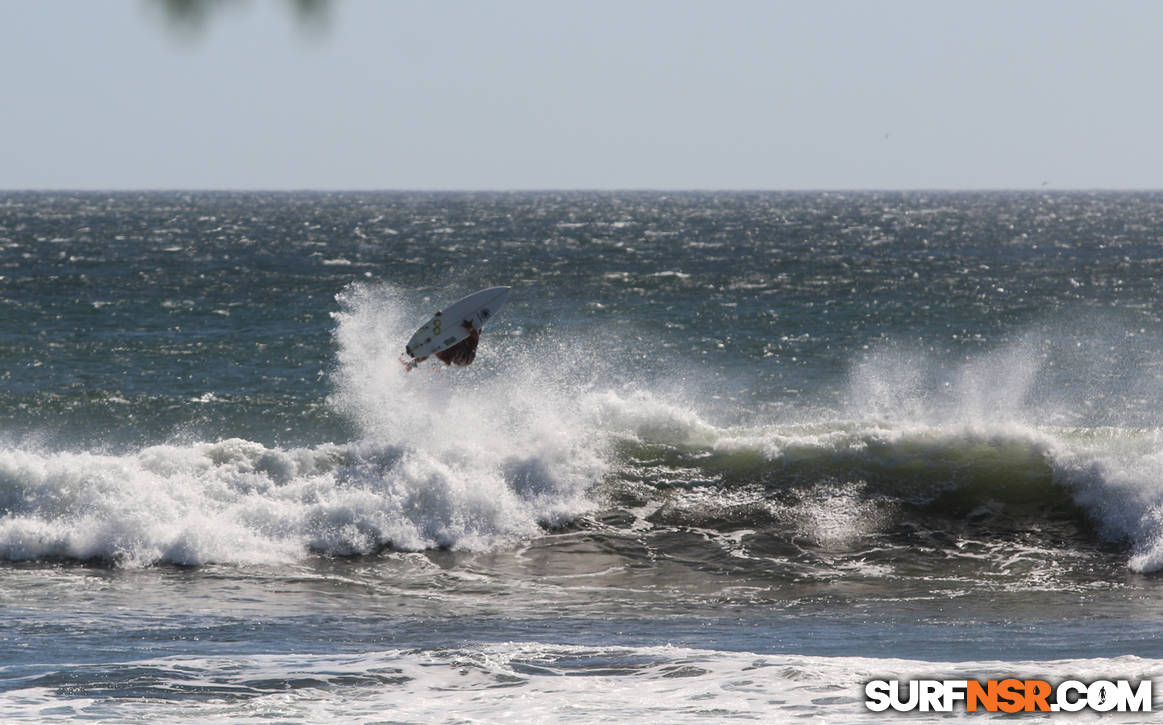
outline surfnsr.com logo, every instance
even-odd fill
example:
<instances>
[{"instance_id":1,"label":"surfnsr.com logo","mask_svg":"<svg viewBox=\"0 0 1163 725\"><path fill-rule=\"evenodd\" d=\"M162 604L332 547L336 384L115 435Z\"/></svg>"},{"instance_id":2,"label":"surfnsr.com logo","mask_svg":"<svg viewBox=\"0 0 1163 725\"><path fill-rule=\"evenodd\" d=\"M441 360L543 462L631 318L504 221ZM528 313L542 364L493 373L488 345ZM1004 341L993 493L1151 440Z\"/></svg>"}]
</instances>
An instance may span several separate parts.
<instances>
[{"instance_id":1,"label":"surfnsr.com logo","mask_svg":"<svg viewBox=\"0 0 1163 725\"><path fill-rule=\"evenodd\" d=\"M1098 712L1150 712L1152 708L1152 680L1095 680L1088 683L1076 680L1065 680L1055 686L1046 680L1008 678L997 680L872 680L865 685L866 707L873 712L893 711L950 712L961 707L968 712L1074 712L1086 709Z\"/></svg>"}]
</instances>

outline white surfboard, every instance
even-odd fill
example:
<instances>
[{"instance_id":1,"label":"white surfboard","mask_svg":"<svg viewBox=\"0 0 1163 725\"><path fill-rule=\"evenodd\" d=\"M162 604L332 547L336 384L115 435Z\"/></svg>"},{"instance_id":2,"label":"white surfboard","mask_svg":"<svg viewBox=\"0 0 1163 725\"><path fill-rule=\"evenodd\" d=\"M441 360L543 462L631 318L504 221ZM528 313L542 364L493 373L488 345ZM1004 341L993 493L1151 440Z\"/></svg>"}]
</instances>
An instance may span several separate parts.
<instances>
[{"instance_id":1,"label":"white surfboard","mask_svg":"<svg viewBox=\"0 0 1163 725\"><path fill-rule=\"evenodd\" d=\"M478 332L496 314L508 297L510 287L492 287L473 293L455 302L439 312L416 332L406 345L406 354L413 358L422 358L446 349L468 337L470 332L461 324L467 320Z\"/></svg>"}]
</instances>

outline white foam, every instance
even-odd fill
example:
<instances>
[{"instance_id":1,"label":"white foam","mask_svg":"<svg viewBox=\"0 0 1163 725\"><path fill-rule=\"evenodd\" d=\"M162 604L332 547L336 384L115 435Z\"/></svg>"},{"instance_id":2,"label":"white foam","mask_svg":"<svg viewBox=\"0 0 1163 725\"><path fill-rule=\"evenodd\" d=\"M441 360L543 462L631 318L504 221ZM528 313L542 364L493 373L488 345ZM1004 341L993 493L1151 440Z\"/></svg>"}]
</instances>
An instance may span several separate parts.
<instances>
[{"instance_id":1,"label":"white foam","mask_svg":"<svg viewBox=\"0 0 1163 725\"><path fill-rule=\"evenodd\" d=\"M1058 468L1057 477L1073 491L1074 498L1099 525L1103 534L1109 539L1130 541L1133 548L1127 566L1137 572L1151 572L1163 569L1163 429L1122 430L1118 429L1101 429L1078 433L1060 440L1053 454Z\"/></svg>"},{"instance_id":2,"label":"white foam","mask_svg":"<svg viewBox=\"0 0 1163 725\"><path fill-rule=\"evenodd\" d=\"M818 461L832 466L922 472L974 468L981 476L1048 475L1091 516L1107 539L1131 543L1130 568L1141 572L1163 569L1163 429L1135 426L1098 428L1088 425L1087 406L1056 386L1066 364L1078 380L1098 376L1088 355L1070 345L1044 342L1048 331L1036 331L1009 344L950 364L922 351L886 346L855 365L835 418L720 426L706 420L698 390L607 381L601 360L587 353L585 340L572 345L560 335L522 338L519 348L484 340L481 353L486 364L465 370L407 375L394 363L399 342L424 315L405 306L400 295L388 287L354 286L341 299L336 406L359 421L368 440L400 446L440 461L462 461L475 468L503 471L496 490L508 487L533 506L541 520L563 520L586 509L585 495L610 467L610 441L631 439L657 445L691 447L721 454L746 453L785 463ZM883 526L884 512L850 490L851 480L801 501L795 515L813 541L835 545Z\"/></svg>"},{"instance_id":3,"label":"white foam","mask_svg":"<svg viewBox=\"0 0 1163 725\"><path fill-rule=\"evenodd\" d=\"M493 341L481 342L481 365L463 369L427 368L406 375L398 360L406 328L423 315L407 308L389 287L355 286L341 297L342 310L336 314L338 355L332 404L360 424L359 441L288 450L237 439L206 443L161 445L120 455L54 450L23 445L0 448L0 559L104 559L124 565L289 562L315 551L341 555L372 553L385 546L408 551L440 547L481 550L539 534L541 527L568 521L593 507L586 493L606 472L608 439L602 424L603 397L576 382L568 365L558 366L554 377L519 354L502 360ZM554 349L525 352L543 361Z\"/></svg>"},{"instance_id":4,"label":"white foam","mask_svg":"<svg viewBox=\"0 0 1163 725\"><path fill-rule=\"evenodd\" d=\"M700 723L733 720L884 723L886 715L865 708L864 684L871 679L986 679L1011 676L1052 681L1124 678L1136 681L1163 677L1163 661L1131 657L1046 661L931 662L912 660L728 652L670 647L581 647L525 642L478 645L456 650L391 651L344 655L255 655L227 658L176 657L109 665L103 688L118 680L117 669L132 670L134 697L117 698L82 695L61 699L53 688L33 687L11 690L0 696L6 718L44 722L71 721L79 717L101 723L145 719L184 723L295 720L310 722L507 722L603 721ZM946 722L951 714L913 712L909 722ZM1097 713L1072 713L1050 721L1098 722ZM1102 713L1101 721L1138 722L1142 715ZM207 693L188 700L175 694L183 691ZM158 697L141 697L141 690L151 685Z\"/></svg>"},{"instance_id":5,"label":"white foam","mask_svg":"<svg viewBox=\"0 0 1163 725\"><path fill-rule=\"evenodd\" d=\"M845 406L835 420L718 426L704 418L694 391L618 380L588 342L561 333L507 335L502 316L483 336L477 365L447 369L434 361L407 375L399 362L403 341L429 312L412 306L392 286L355 284L339 296L331 405L359 425L358 441L296 449L273 448L242 440L156 446L118 456L13 444L0 450L0 557L7 559L69 558L114 560L125 565L287 562L317 551L341 555L371 553L386 545L406 551L440 547L477 550L506 545L582 515L596 506L590 495L616 463L613 443L625 440L789 463L915 468L938 465L994 466L998 470L1044 465L1111 539L1132 542L1129 567L1143 572L1163 569L1163 430L1049 426L1036 418L1044 412L1036 383L1041 352L1022 342L946 370L925 355L891 350L876 353L854 368ZM861 504L864 498L845 487L802 500L796 515L810 539L842 546L848 533L876 531L884 512Z\"/></svg>"},{"instance_id":6,"label":"white foam","mask_svg":"<svg viewBox=\"0 0 1163 725\"><path fill-rule=\"evenodd\" d=\"M157 446L123 455L0 449L0 479L3 483L5 516L0 519L0 557L10 560L55 558L102 559L133 567L162 562L191 565L212 562L251 564L295 561L314 551L343 555L371 553L386 545L405 550L445 547L479 550L538 533L538 522L560 514L564 501L517 490L499 468L477 469L478 460L438 460L427 451L375 446L368 443L285 450L236 439L207 444Z\"/></svg>"},{"instance_id":7,"label":"white foam","mask_svg":"<svg viewBox=\"0 0 1163 725\"><path fill-rule=\"evenodd\" d=\"M795 527L800 534L826 550L849 548L863 537L882 528L886 520L885 514L877 504L861 495L864 484L860 482L848 482L841 484L829 484L814 487L801 494L796 502L786 508L780 507L774 513Z\"/></svg>"},{"instance_id":8,"label":"white foam","mask_svg":"<svg viewBox=\"0 0 1163 725\"><path fill-rule=\"evenodd\" d=\"M889 347L873 353L854 367L846 397L848 414L859 421L876 420L887 429L915 437L919 431L930 439L1007 441L1030 446L1029 450L1045 458L1057 483L1095 520L1106 539L1129 542L1134 549L1127 566L1140 572L1163 570L1163 428L1142 421L1158 410L1094 410L1093 399L1137 400L1146 389L1149 399L1159 399L1158 393L1131 362L1110 360L1111 350L1123 350L1097 331L1089 329L1082 339L1049 329L1034 332L1005 347L971 357L959 365L948 366L922 352ZM1134 350L1121 352L1133 359ZM1115 419L1119 425L1100 424Z\"/></svg>"},{"instance_id":9,"label":"white foam","mask_svg":"<svg viewBox=\"0 0 1163 725\"><path fill-rule=\"evenodd\" d=\"M976 476L1035 480L1047 474L1060 488L1062 498L1080 505L1107 540L1131 545L1127 566L1137 572L1163 570L1163 428L1047 424L1043 419L1062 415L1042 406L1048 395L1037 383L1042 356L1033 345L1024 342L945 368L925 355L892 350L874 355L854 369L841 418L811 422L767 423L721 427L707 423L693 406L644 391L608 393L605 408L608 422L621 433L657 444L699 447L720 454L757 454L774 463L812 466L822 476L818 490L788 513L807 536L821 545L842 544L845 535L877 530L883 523L884 511L864 504L848 489L866 468L899 472L902 479L973 470ZM847 470L857 476L839 488L826 482L828 472Z\"/></svg>"}]
</instances>

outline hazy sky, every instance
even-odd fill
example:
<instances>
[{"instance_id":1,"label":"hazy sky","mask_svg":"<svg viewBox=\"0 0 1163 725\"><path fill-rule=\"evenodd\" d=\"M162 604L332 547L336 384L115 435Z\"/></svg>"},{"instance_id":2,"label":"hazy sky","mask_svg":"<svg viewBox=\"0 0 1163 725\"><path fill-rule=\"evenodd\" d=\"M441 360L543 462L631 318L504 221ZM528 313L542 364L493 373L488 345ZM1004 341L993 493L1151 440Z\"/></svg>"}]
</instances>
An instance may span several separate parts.
<instances>
[{"instance_id":1,"label":"hazy sky","mask_svg":"<svg viewBox=\"0 0 1163 725\"><path fill-rule=\"evenodd\" d=\"M630 189L1163 188L1163 2L982 1L853 2L524 0L411 2L331 0L322 27L304 24L286 0L262 0L222 5L199 30L176 26L157 0L0 0L0 188L141 189Z\"/></svg>"}]
</instances>

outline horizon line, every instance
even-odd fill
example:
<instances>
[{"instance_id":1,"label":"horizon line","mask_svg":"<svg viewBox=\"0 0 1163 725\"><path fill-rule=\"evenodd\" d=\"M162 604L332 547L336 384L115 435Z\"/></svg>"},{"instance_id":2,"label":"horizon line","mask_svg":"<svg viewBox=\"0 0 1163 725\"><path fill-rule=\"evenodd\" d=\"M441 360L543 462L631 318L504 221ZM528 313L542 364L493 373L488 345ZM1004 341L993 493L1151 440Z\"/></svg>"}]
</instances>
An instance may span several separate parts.
<instances>
[{"instance_id":1,"label":"horizon line","mask_svg":"<svg viewBox=\"0 0 1163 725\"><path fill-rule=\"evenodd\" d=\"M1058 187L1050 186L1016 187L833 187L775 188L741 187L685 187L681 188L647 187L513 187L506 188L466 187L453 188L423 187L410 188L398 187L370 188L346 187L26 187L0 187L0 194L7 193L406 193L457 194L576 193L607 194L625 193L688 194L733 193L803 193L807 194L904 193L1027 193L1047 192L1066 193L1163 193L1163 187Z\"/></svg>"}]
</instances>

